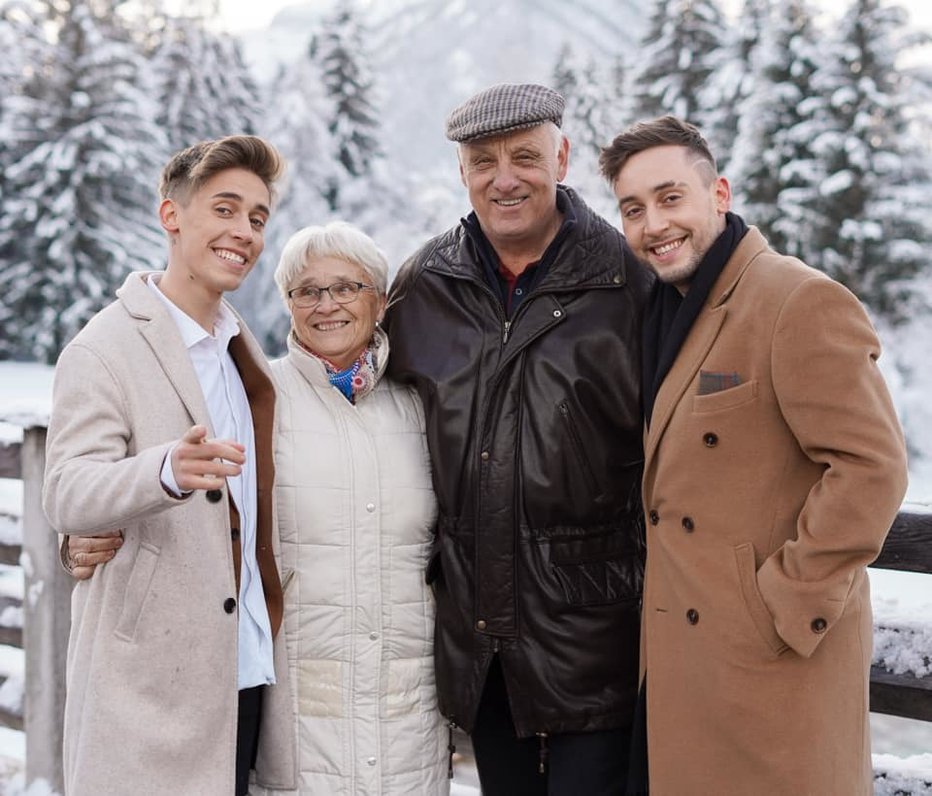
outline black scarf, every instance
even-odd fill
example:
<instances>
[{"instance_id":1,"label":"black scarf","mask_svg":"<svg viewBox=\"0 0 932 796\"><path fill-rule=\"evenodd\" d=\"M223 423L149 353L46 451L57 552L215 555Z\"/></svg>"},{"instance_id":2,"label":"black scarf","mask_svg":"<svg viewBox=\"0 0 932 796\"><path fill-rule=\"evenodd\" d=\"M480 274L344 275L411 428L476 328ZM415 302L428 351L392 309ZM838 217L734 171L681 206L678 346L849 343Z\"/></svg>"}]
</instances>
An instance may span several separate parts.
<instances>
[{"instance_id":1,"label":"black scarf","mask_svg":"<svg viewBox=\"0 0 932 796\"><path fill-rule=\"evenodd\" d=\"M684 298L672 284L656 281L649 297L643 336L642 379L645 421L649 425L656 395L679 352L722 270L748 229L744 221L738 215L728 212L726 216L726 228L703 256Z\"/></svg>"}]
</instances>

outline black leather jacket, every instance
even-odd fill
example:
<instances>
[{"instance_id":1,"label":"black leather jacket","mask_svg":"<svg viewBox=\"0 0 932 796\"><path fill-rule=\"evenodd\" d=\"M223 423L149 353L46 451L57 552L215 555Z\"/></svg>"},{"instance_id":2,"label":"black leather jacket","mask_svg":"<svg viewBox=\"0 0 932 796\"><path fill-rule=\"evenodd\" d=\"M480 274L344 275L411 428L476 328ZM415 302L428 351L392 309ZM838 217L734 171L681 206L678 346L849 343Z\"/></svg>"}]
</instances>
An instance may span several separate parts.
<instances>
[{"instance_id":1,"label":"black leather jacket","mask_svg":"<svg viewBox=\"0 0 932 796\"><path fill-rule=\"evenodd\" d=\"M484 276L475 240L460 226L430 241L404 265L393 286L386 322L392 345L389 374L417 387L425 407L428 440L440 510L435 551L427 570L437 601L435 656L440 708L444 715L468 731L472 729L488 666L495 653L499 653L518 735L627 727L632 717L638 678L639 601L643 569L640 482L643 460L640 391L640 326L650 277L635 261L620 234L588 208L572 190L560 187L578 217L549 266L507 325L502 303Z\"/></svg>"}]
</instances>

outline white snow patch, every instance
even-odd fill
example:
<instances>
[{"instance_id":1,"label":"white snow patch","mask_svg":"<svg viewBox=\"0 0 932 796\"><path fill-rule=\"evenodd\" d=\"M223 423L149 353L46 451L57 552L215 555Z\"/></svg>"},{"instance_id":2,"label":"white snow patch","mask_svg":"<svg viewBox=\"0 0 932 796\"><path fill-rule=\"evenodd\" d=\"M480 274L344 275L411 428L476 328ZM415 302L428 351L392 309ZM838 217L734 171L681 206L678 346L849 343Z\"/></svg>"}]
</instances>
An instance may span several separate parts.
<instances>
[{"instance_id":1,"label":"white snow patch","mask_svg":"<svg viewBox=\"0 0 932 796\"><path fill-rule=\"evenodd\" d=\"M4 709L11 713L18 715L22 715L23 710L24 688L24 677L21 675L15 675L7 678L0 687L0 708Z\"/></svg>"}]
</instances>

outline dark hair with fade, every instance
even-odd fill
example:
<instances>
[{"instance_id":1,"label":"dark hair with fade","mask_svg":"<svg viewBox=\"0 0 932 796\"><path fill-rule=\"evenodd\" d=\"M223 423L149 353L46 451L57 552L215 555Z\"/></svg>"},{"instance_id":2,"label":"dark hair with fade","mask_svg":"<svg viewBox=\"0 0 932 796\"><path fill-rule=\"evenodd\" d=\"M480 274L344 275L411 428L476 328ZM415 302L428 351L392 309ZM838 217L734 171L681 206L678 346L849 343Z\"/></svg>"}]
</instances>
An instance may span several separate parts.
<instances>
[{"instance_id":1,"label":"dark hair with fade","mask_svg":"<svg viewBox=\"0 0 932 796\"><path fill-rule=\"evenodd\" d=\"M258 175L274 198L274 183L283 176L285 161L275 147L260 137L249 135L233 135L214 140L202 141L175 153L162 170L159 182L160 199L172 198L183 203L205 183L218 173L230 169L244 169Z\"/></svg>"},{"instance_id":2,"label":"dark hair with fade","mask_svg":"<svg viewBox=\"0 0 932 796\"><path fill-rule=\"evenodd\" d=\"M609 145L601 149L599 160L600 172L610 185L614 184L621 170L629 158L643 151L660 146L682 146L694 153L701 162L708 165L710 181L717 176L717 164L705 139L695 126L672 115L668 115L651 120L638 122L615 137Z\"/></svg>"}]
</instances>

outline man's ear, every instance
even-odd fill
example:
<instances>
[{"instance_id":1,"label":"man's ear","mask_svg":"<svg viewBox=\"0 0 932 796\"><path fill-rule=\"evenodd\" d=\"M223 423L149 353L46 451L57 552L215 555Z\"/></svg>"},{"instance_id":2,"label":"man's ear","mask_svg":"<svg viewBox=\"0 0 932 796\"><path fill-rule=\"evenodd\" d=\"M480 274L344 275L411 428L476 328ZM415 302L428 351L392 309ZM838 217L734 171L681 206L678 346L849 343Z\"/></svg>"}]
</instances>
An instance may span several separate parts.
<instances>
[{"instance_id":1,"label":"man's ear","mask_svg":"<svg viewBox=\"0 0 932 796\"><path fill-rule=\"evenodd\" d=\"M714 190L716 209L719 214L723 215L730 210L732 201L732 195L730 185L726 177L720 176L715 179Z\"/></svg>"},{"instance_id":2,"label":"man's ear","mask_svg":"<svg viewBox=\"0 0 932 796\"><path fill-rule=\"evenodd\" d=\"M172 235L177 233L179 229L177 202L170 198L166 198L160 203L159 210L159 216L161 225L165 231Z\"/></svg>"},{"instance_id":3,"label":"man's ear","mask_svg":"<svg viewBox=\"0 0 932 796\"><path fill-rule=\"evenodd\" d=\"M557 177L557 182L563 182L566 176L568 170L570 149L570 140L565 136L563 136L561 142L557 155L558 166Z\"/></svg>"}]
</instances>

